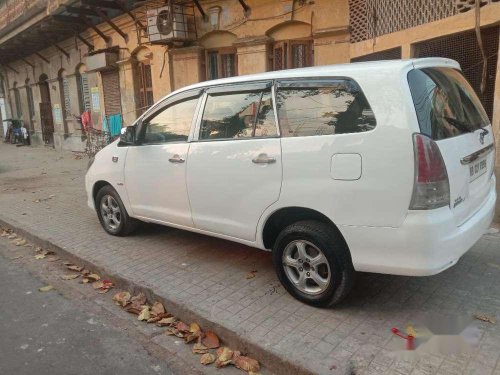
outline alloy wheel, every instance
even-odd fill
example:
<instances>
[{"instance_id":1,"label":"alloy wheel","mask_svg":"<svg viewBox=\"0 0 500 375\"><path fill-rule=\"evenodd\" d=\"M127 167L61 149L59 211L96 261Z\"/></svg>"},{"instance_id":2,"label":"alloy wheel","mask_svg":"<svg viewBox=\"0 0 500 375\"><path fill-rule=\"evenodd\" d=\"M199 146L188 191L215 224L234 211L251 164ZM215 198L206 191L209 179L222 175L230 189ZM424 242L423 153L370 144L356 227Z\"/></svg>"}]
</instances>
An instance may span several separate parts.
<instances>
[{"instance_id":1,"label":"alloy wheel","mask_svg":"<svg viewBox=\"0 0 500 375\"><path fill-rule=\"evenodd\" d=\"M311 295L315 295L320 294L328 288L331 280L331 272L329 264L323 252L316 245L304 240L297 240L289 243L283 252L282 261L285 273L293 285L301 292Z\"/></svg>"},{"instance_id":2,"label":"alloy wheel","mask_svg":"<svg viewBox=\"0 0 500 375\"><path fill-rule=\"evenodd\" d=\"M122 215L120 207L114 197L110 195L105 195L101 200L101 206L100 208L102 217L105 225L108 230L115 231L118 229L121 223Z\"/></svg>"}]
</instances>

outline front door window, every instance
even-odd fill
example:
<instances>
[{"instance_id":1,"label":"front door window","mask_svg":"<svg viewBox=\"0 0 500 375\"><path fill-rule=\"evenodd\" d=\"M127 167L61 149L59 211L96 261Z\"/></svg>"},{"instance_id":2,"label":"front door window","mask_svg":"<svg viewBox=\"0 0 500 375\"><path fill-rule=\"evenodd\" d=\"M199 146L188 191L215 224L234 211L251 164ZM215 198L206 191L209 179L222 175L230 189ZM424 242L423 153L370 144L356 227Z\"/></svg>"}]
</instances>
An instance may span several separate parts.
<instances>
[{"instance_id":1,"label":"front door window","mask_svg":"<svg viewBox=\"0 0 500 375\"><path fill-rule=\"evenodd\" d=\"M148 144L154 144L172 142L183 142L187 141L189 134L193 117L198 100L198 98L194 98L174 104L163 109L145 122L143 133L143 143Z\"/></svg>"}]
</instances>

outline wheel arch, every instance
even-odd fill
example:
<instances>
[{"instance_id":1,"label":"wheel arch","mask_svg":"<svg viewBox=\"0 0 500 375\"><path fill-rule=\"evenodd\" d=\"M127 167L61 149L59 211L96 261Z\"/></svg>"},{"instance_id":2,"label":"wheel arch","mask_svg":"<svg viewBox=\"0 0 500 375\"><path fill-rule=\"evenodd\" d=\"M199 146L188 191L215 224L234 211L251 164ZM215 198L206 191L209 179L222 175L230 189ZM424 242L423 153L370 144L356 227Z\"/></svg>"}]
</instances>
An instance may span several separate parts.
<instances>
[{"instance_id":1,"label":"wheel arch","mask_svg":"<svg viewBox=\"0 0 500 375\"><path fill-rule=\"evenodd\" d=\"M295 206L281 208L273 212L266 220L262 232L262 243L266 249L272 249L279 234L285 227L299 221L308 220L315 220L326 224L331 227L333 231L337 234L338 238L342 239L348 250L349 248L344 237L339 229L332 220L322 213L316 210L308 208Z\"/></svg>"},{"instance_id":2,"label":"wheel arch","mask_svg":"<svg viewBox=\"0 0 500 375\"><path fill-rule=\"evenodd\" d=\"M105 186L109 185L109 186L113 187L112 184L107 181L103 180L99 180L95 182L92 189L92 196L94 203L96 206L97 207L96 202L97 192L98 194L99 190Z\"/></svg>"}]
</instances>

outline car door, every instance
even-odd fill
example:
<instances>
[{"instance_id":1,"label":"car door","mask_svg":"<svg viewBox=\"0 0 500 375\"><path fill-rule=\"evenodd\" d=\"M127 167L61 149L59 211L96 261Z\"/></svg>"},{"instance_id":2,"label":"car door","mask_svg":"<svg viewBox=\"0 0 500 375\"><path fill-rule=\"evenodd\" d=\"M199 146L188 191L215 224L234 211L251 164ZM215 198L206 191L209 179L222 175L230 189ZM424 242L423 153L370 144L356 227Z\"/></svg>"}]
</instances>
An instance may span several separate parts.
<instances>
[{"instance_id":1,"label":"car door","mask_svg":"<svg viewBox=\"0 0 500 375\"><path fill-rule=\"evenodd\" d=\"M197 133L197 140L190 145L188 160L187 183L194 224L196 228L207 231L249 241L255 241L257 223L264 210L279 198L282 172L280 139L276 121L271 81L257 84L234 85L210 88L204 96Z\"/></svg>"},{"instance_id":2,"label":"car door","mask_svg":"<svg viewBox=\"0 0 500 375\"><path fill-rule=\"evenodd\" d=\"M189 146L188 142L192 123L199 101L200 91L180 94L169 100L157 110L144 118L138 130L138 145L130 147L128 151L125 166L125 183L130 203L134 216L165 223L169 223L192 227L192 221L186 186L186 168Z\"/></svg>"}]
</instances>

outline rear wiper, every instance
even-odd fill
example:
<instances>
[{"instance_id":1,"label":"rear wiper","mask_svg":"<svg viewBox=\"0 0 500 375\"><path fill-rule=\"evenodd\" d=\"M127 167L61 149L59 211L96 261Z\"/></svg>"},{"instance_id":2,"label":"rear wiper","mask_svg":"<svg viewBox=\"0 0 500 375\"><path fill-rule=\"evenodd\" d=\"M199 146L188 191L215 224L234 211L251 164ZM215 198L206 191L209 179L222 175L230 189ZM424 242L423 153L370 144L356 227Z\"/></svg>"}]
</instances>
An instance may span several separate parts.
<instances>
[{"instance_id":1,"label":"rear wiper","mask_svg":"<svg viewBox=\"0 0 500 375\"><path fill-rule=\"evenodd\" d=\"M457 128L463 132L474 132L474 129L470 128L468 124L457 119L449 117L444 116L444 119Z\"/></svg>"}]
</instances>

